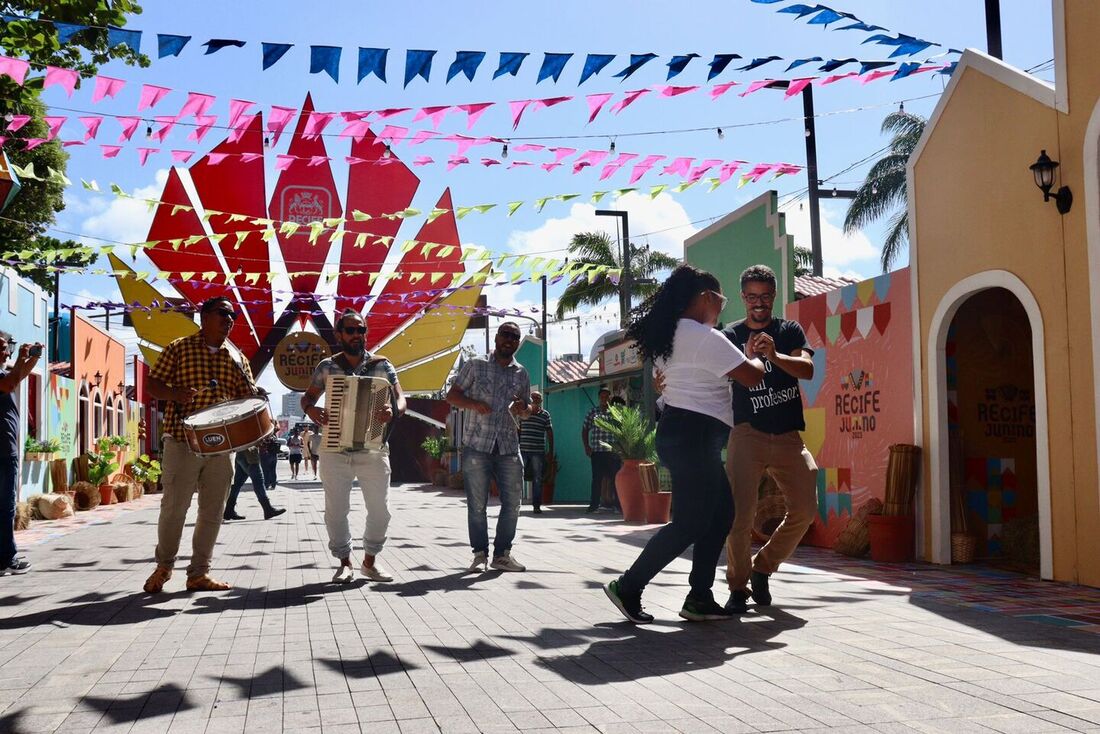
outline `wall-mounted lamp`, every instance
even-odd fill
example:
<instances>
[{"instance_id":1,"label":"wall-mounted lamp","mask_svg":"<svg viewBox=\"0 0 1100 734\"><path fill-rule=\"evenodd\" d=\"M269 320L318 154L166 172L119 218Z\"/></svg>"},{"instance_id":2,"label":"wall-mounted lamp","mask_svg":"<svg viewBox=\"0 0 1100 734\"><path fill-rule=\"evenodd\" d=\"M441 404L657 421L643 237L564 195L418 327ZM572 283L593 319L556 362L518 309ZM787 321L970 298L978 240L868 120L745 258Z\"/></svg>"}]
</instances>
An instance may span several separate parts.
<instances>
[{"instance_id":1,"label":"wall-mounted lamp","mask_svg":"<svg viewBox=\"0 0 1100 734\"><path fill-rule=\"evenodd\" d=\"M1036 162L1029 167L1033 174L1036 185L1043 191L1045 203L1053 198L1060 214L1064 215L1071 210L1073 199L1071 190L1064 185L1053 195L1051 191L1054 185L1059 162L1052 160L1044 149Z\"/></svg>"},{"instance_id":2,"label":"wall-mounted lamp","mask_svg":"<svg viewBox=\"0 0 1100 734\"><path fill-rule=\"evenodd\" d=\"M96 387L100 387L102 380L102 375L98 370L93 377L93 381Z\"/></svg>"},{"instance_id":3,"label":"wall-mounted lamp","mask_svg":"<svg viewBox=\"0 0 1100 734\"><path fill-rule=\"evenodd\" d=\"M117 390L116 395L122 396L125 392L126 386L124 382L120 380L117 386Z\"/></svg>"}]
</instances>

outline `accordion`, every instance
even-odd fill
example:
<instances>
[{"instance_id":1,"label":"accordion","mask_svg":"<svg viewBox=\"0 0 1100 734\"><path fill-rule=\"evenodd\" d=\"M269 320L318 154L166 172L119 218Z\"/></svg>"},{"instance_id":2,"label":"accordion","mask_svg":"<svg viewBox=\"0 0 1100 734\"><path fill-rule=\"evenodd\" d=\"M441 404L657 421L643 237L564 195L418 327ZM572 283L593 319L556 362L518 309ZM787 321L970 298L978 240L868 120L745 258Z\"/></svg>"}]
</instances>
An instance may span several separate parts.
<instances>
[{"instance_id":1,"label":"accordion","mask_svg":"<svg viewBox=\"0 0 1100 734\"><path fill-rule=\"evenodd\" d=\"M325 382L327 424L322 429L319 453L333 453L350 450L381 449L387 436L388 425L378 420L375 415L383 406L390 405L391 395L391 383L385 378L338 375L328 375Z\"/></svg>"}]
</instances>

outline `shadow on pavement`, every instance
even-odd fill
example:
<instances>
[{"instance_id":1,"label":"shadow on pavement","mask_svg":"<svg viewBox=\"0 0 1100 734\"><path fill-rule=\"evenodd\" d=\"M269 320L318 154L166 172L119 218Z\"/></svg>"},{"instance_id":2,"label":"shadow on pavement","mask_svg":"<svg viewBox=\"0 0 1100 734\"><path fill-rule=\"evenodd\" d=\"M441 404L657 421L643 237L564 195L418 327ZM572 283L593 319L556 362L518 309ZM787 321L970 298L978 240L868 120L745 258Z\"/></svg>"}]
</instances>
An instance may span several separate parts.
<instances>
[{"instance_id":1,"label":"shadow on pavement","mask_svg":"<svg viewBox=\"0 0 1100 734\"><path fill-rule=\"evenodd\" d=\"M348 678L360 680L398 673L402 673L408 670L417 670L419 666L411 662L403 662L388 652L380 651L369 655L365 660L319 659L320 663L331 670Z\"/></svg>"}]
</instances>

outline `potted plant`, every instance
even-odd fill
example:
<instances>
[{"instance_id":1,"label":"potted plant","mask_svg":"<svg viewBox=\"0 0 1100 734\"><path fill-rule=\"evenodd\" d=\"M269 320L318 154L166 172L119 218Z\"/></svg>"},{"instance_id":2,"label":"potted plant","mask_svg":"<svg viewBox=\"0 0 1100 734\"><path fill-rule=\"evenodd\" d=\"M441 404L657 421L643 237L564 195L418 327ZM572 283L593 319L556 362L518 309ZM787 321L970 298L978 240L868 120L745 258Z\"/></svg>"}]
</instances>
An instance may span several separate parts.
<instances>
[{"instance_id":1,"label":"potted plant","mask_svg":"<svg viewBox=\"0 0 1100 734\"><path fill-rule=\"evenodd\" d=\"M142 483L145 487L146 492L151 493L156 492L156 487L162 472L162 468L158 460L152 459L146 454L142 454L131 466L131 473L135 480Z\"/></svg>"},{"instance_id":2,"label":"potted plant","mask_svg":"<svg viewBox=\"0 0 1100 734\"><path fill-rule=\"evenodd\" d=\"M610 418L598 417L595 424L611 435L611 442L604 442L604 447L618 454L624 463L614 479L625 522L641 523L645 521L645 509L639 465L643 462L651 460L655 454L655 429L636 407L613 405L609 408Z\"/></svg>"},{"instance_id":3,"label":"potted plant","mask_svg":"<svg viewBox=\"0 0 1100 734\"><path fill-rule=\"evenodd\" d=\"M88 453L88 477L90 483L97 486L101 496L101 504L109 504L115 501L113 486L108 481L111 475L117 471L120 466L116 462L108 440L104 438L97 441L97 451Z\"/></svg>"},{"instance_id":4,"label":"potted plant","mask_svg":"<svg viewBox=\"0 0 1100 734\"><path fill-rule=\"evenodd\" d=\"M26 461L38 461L40 457L41 446L38 441L31 437L26 437L24 445L24 457Z\"/></svg>"}]
</instances>

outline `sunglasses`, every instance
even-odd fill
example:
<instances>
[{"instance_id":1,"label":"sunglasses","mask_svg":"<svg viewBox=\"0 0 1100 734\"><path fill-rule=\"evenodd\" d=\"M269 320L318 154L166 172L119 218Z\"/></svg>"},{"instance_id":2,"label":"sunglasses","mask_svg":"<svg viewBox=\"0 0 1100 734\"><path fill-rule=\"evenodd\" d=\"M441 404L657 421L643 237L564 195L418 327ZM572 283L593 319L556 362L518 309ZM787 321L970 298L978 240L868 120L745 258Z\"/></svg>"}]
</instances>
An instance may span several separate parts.
<instances>
[{"instance_id":1,"label":"sunglasses","mask_svg":"<svg viewBox=\"0 0 1100 734\"><path fill-rule=\"evenodd\" d=\"M231 320L235 320L237 316L236 312L232 310L226 309L216 309L213 313L223 317Z\"/></svg>"},{"instance_id":2,"label":"sunglasses","mask_svg":"<svg viewBox=\"0 0 1100 734\"><path fill-rule=\"evenodd\" d=\"M341 330L347 334L352 334L365 335L368 330L366 326L360 326L356 327L346 327Z\"/></svg>"},{"instance_id":3,"label":"sunglasses","mask_svg":"<svg viewBox=\"0 0 1100 734\"><path fill-rule=\"evenodd\" d=\"M521 339L521 335L517 332L507 331L499 331L497 335L503 337L506 339L519 341Z\"/></svg>"}]
</instances>

